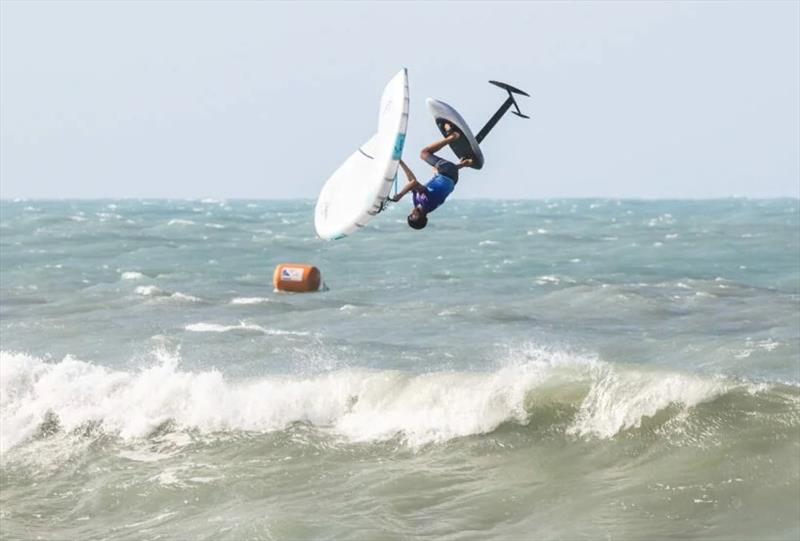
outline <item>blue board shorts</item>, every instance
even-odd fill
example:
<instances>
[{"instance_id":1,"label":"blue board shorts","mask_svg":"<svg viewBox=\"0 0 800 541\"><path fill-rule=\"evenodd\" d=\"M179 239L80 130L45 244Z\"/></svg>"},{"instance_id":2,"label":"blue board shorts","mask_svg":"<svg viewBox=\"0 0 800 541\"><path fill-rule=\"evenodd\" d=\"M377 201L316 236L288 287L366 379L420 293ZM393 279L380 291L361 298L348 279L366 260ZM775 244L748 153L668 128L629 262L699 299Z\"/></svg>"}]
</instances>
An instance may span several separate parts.
<instances>
[{"instance_id":1,"label":"blue board shorts","mask_svg":"<svg viewBox=\"0 0 800 541\"><path fill-rule=\"evenodd\" d=\"M458 181L458 166L447 160L441 158L433 154L430 154L425 161L436 169L438 173L451 179L455 185Z\"/></svg>"}]
</instances>

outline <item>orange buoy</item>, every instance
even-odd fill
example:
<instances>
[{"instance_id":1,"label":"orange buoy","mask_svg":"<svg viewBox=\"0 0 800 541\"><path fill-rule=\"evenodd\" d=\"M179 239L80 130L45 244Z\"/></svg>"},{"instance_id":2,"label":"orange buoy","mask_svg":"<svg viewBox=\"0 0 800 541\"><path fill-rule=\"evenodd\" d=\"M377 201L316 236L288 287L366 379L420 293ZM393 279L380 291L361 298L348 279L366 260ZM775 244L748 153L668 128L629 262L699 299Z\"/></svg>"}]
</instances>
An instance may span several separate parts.
<instances>
[{"instance_id":1,"label":"orange buoy","mask_svg":"<svg viewBox=\"0 0 800 541\"><path fill-rule=\"evenodd\" d=\"M319 290L321 282L321 274L318 268L314 266L303 264L280 264L276 266L273 276L273 284L275 289L280 291L301 292L310 292Z\"/></svg>"}]
</instances>

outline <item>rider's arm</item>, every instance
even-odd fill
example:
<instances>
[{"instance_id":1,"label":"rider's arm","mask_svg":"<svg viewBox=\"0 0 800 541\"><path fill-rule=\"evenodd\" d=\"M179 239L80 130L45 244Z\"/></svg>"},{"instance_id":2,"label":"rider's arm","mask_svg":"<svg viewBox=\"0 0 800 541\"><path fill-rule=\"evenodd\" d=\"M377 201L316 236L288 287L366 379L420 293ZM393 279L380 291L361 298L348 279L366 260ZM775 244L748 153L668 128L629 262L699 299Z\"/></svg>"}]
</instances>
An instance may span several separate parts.
<instances>
[{"instance_id":1,"label":"rider's arm","mask_svg":"<svg viewBox=\"0 0 800 541\"><path fill-rule=\"evenodd\" d=\"M400 166L407 178L408 182L416 182L417 180L414 174L401 158L399 162Z\"/></svg>"},{"instance_id":2,"label":"rider's arm","mask_svg":"<svg viewBox=\"0 0 800 541\"><path fill-rule=\"evenodd\" d=\"M392 201L396 202L398 201L411 190L415 189L415 187L420 186L414 174L402 160L400 160L400 166L407 178L407 182L405 185L394 197L390 198Z\"/></svg>"}]
</instances>

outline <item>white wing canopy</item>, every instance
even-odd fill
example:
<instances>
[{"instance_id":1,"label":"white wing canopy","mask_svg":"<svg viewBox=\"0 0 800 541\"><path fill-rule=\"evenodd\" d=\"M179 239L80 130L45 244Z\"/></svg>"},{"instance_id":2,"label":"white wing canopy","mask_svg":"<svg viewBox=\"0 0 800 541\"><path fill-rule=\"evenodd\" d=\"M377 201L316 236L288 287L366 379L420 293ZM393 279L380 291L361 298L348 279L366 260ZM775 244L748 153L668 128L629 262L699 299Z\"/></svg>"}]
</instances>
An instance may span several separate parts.
<instances>
[{"instance_id":1,"label":"white wing canopy","mask_svg":"<svg viewBox=\"0 0 800 541\"><path fill-rule=\"evenodd\" d=\"M377 132L344 162L327 181L321 191L315 209L315 228L318 236L324 239L334 239L341 238L366 225L369 220L379 212L391 189L402 153L408 122L409 96L407 73L404 68L394 76L385 87L380 104Z\"/></svg>"}]
</instances>

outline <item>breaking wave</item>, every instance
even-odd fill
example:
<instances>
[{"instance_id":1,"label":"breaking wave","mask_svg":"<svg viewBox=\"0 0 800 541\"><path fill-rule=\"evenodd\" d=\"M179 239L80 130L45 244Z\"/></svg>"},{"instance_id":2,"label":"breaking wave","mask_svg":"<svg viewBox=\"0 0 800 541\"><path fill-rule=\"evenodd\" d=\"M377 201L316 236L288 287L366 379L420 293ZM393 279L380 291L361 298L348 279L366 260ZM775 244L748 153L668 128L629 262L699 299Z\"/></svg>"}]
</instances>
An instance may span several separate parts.
<instances>
[{"instance_id":1,"label":"breaking wave","mask_svg":"<svg viewBox=\"0 0 800 541\"><path fill-rule=\"evenodd\" d=\"M180 370L178 356L162 351L156 353L159 363L136 371L115 370L68 356L58 362L50 362L22 353L0 352L0 451L4 452L40 434L43 423L69 433L90 425L124 439L147 437L166 423L178 430L194 430L206 433L233 431L273 432L283 430L296 423L305 423L351 442L378 442L398 439L411 447L493 432L503 425L522 426L552 421L544 412L556 406L569 413L562 432L569 437L609 439L641 426L645 420L661 415L678 420L698 406L724 397L770 395L771 403L764 416L781 404L781 422L795 430L800 423L797 389L789 386L743 383L722 379L617 366L586 356L532 348L486 372L437 372L418 374L386 370L346 369L313 376L266 376L250 379L228 379L219 370L192 372ZM186 328L198 332L222 332L235 329L251 329L246 325L228 327L197 323Z\"/></svg>"}]
</instances>

